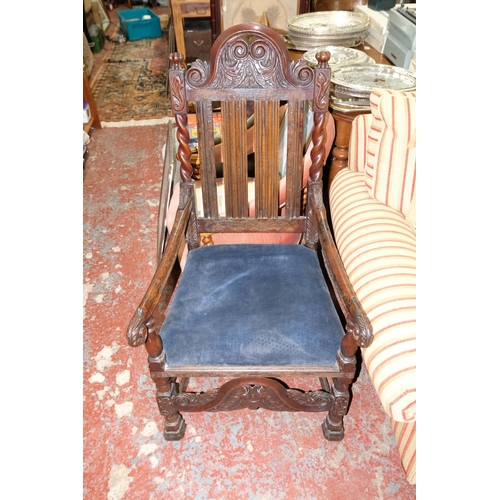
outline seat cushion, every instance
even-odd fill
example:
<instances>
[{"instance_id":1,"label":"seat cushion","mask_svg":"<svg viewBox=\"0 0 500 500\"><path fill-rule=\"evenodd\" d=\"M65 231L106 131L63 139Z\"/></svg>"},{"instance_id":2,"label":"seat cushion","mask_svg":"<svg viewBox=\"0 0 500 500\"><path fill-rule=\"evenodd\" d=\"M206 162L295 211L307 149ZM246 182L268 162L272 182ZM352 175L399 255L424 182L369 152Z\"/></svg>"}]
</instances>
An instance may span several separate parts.
<instances>
[{"instance_id":1,"label":"seat cushion","mask_svg":"<svg viewBox=\"0 0 500 500\"><path fill-rule=\"evenodd\" d=\"M392 419L404 422L414 421L416 417L416 235L407 223L403 214L372 198L364 182L364 173L344 169L335 176L330 188L330 203L332 223L338 249L347 273L355 291L373 327L374 339L371 345L363 351L363 359L385 410Z\"/></svg>"},{"instance_id":2,"label":"seat cushion","mask_svg":"<svg viewBox=\"0 0 500 500\"><path fill-rule=\"evenodd\" d=\"M198 366L329 366L334 364L344 331L334 306L315 252L301 245L278 245L236 244L200 247L190 252L179 283L160 333L169 367Z\"/></svg>"}]
</instances>

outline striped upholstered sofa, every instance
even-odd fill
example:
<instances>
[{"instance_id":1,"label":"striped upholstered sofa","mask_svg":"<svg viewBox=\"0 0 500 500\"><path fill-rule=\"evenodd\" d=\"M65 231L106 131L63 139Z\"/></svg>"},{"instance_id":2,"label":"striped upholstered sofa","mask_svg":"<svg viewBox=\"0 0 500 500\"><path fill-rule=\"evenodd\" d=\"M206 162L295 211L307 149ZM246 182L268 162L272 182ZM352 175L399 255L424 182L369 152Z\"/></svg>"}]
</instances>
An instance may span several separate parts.
<instances>
[{"instance_id":1,"label":"striped upholstered sofa","mask_svg":"<svg viewBox=\"0 0 500 500\"><path fill-rule=\"evenodd\" d=\"M374 91L370 96L371 114L359 115L354 120L350 142L348 166L335 176L329 188L329 199L335 240L348 275L373 327L374 339L372 344L362 352L364 362L384 409L390 418L408 481L416 485L416 214L416 92Z\"/></svg>"}]
</instances>

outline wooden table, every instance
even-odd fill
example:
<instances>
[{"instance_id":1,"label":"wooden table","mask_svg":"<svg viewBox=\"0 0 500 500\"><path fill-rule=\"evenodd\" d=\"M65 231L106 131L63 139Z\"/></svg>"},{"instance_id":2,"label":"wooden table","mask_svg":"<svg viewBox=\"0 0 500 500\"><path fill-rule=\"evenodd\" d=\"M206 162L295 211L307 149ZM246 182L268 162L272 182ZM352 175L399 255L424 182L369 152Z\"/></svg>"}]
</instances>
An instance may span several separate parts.
<instances>
[{"instance_id":1,"label":"wooden table","mask_svg":"<svg viewBox=\"0 0 500 500\"><path fill-rule=\"evenodd\" d=\"M369 110L361 111L352 111L346 112L332 109L331 112L335 122L336 132L332 153L333 159L330 170L329 179L329 186L337 173L342 169L347 167L348 161L348 151L353 122L354 118L360 114L365 114L370 112ZM355 48L361 50L374 59L376 63L381 64L393 65L386 57L367 44L365 44Z\"/></svg>"},{"instance_id":2,"label":"wooden table","mask_svg":"<svg viewBox=\"0 0 500 500\"><path fill-rule=\"evenodd\" d=\"M192 19L209 18L211 17L210 2L209 0L171 0L171 9L175 34L176 50L184 55L186 61L186 52L184 34L184 18Z\"/></svg>"}]
</instances>

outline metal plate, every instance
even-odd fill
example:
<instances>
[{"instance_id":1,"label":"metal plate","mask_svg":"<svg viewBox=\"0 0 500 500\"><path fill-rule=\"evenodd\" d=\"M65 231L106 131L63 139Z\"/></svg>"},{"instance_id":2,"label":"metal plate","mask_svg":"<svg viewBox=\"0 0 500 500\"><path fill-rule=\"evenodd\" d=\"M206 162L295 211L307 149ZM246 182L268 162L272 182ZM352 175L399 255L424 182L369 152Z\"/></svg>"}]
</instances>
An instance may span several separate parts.
<instances>
[{"instance_id":1,"label":"metal plate","mask_svg":"<svg viewBox=\"0 0 500 500\"><path fill-rule=\"evenodd\" d=\"M389 89L405 91L411 91L416 89L416 75L412 72L406 69L382 64L363 64L361 65L349 66L340 68L332 73L331 82L345 89L350 89L354 91L369 92L376 88L381 89Z\"/></svg>"},{"instance_id":2,"label":"metal plate","mask_svg":"<svg viewBox=\"0 0 500 500\"><path fill-rule=\"evenodd\" d=\"M347 11L323 11L297 15L288 21L288 34L293 33L305 35L309 34L322 35L328 35L353 34L364 30L369 27L370 20L368 16L362 13Z\"/></svg>"},{"instance_id":3,"label":"metal plate","mask_svg":"<svg viewBox=\"0 0 500 500\"><path fill-rule=\"evenodd\" d=\"M326 37L322 38L309 36L309 37L296 38L289 35L284 35L283 37L288 48L292 50L304 51L308 51L320 46L330 45L342 47L354 47L359 45L369 36L369 29L368 29L354 36L350 35L335 38L333 37Z\"/></svg>"},{"instance_id":4,"label":"metal plate","mask_svg":"<svg viewBox=\"0 0 500 500\"><path fill-rule=\"evenodd\" d=\"M330 52L330 58L329 63L330 67L337 69L342 65L368 64L370 60L374 62L375 61L362 51L347 47L327 45L315 48L306 52L302 57L312 66L317 66L317 61L315 56L318 51L326 51Z\"/></svg>"}]
</instances>

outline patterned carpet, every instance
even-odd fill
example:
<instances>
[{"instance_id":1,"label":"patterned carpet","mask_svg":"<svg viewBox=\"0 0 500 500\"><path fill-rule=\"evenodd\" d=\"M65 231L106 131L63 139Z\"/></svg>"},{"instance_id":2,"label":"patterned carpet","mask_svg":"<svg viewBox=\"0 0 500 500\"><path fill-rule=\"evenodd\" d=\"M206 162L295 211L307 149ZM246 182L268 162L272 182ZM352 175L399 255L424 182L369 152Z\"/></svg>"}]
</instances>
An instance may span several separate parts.
<instances>
[{"instance_id":1,"label":"patterned carpet","mask_svg":"<svg viewBox=\"0 0 500 500\"><path fill-rule=\"evenodd\" d=\"M120 122L134 120L156 119L165 117L169 113L166 95L166 83L168 63L168 33L164 30L162 37L154 39L145 39L118 44L114 44L111 53L97 76L93 91L101 121L108 122Z\"/></svg>"},{"instance_id":2,"label":"patterned carpet","mask_svg":"<svg viewBox=\"0 0 500 500\"><path fill-rule=\"evenodd\" d=\"M416 486L408 484L390 424L364 366L352 389L353 397L345 422L345 439L340 442L325 441L321 429L322 413L289 413L247 409L216 413L190 413L186 415L186 437L180 442L166 442L162 435L162 420L155 398L155 386L150 377L145 349L128 347L125 335L128 324L152 277L156 261L156 228L163 162L161 153L167 134L167 124L152 126L95 129L88 147L83 186L83 276L84 286L83 353L83 500L416 500ZM304 386L305 380L287 381L292 386Z\"/></svg>"}]
</instances>

